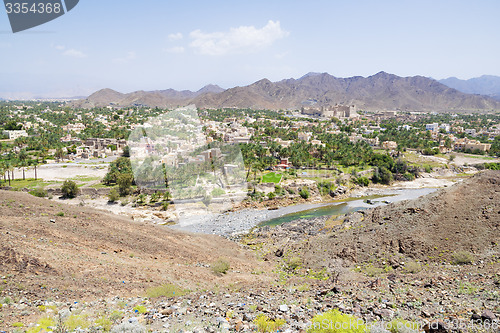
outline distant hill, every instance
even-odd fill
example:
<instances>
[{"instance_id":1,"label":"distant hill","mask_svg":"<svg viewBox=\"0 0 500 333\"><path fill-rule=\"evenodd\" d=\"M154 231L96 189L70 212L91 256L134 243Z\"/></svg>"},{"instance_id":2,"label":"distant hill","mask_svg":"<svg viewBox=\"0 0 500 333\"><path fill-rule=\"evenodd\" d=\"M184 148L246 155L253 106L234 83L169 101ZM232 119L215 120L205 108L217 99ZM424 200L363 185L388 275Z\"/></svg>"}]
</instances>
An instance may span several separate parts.
<instances>
[{"instance_id":1,"label":"distant hill","mask_svg":"<svg viewBox=\"0 0 500 333\"><path fill-rule=\"evenodd\" d=\"M462 80L455 77L452 77L438 81L441 83L465 93L486 95L496 99L500 101L500 77L496 76L486 75L477 78L473 78L468 80Z\"/></svg>"},{"instance_id":2,"label":"distant hill","mask_svg":"<svg viewBox=\"0 0 500 333\"><path fill-rule=\"evenodd\" d=\"M210 84L195 92L188 90L179 91L171 89L152 91L137 91L126 94L120 93L108 88L99 90L86 98L69 103L73 106L85 108L102 107L111 105L124 106L130 106L137 105L155 107L175 107L185 105L190 100L200 95L208 95L224 91L224 89L216 85Z\"/></svg>"},{"instance_id":3,"label":"distant hill","mask_svg":"<svg viewBox=\"0 0 500 333\"><path fill-rule=\"evenodd\" d=\"M127 94L121 94L110 89L101 90L82 100L73 102L73 106L82 107L103 106L115 104L120 106L143 105L154 107L174 107L193 104L201 108L214 108L229 107L263 109L298 109L304 105L355 104L359 109L366 110L438 111L483 111L500 110L500 102L490 97L467 94L442 84L435 80L421 76L401 77L391 74L381 72L367 78L359 76L347 78L338 78L326 73L309 73L298 79L287 79L276 82L264 79L243 87L236 87L225 90L217 86L209 85L195 92L187 91L178 91L171 89L147 92L139 91Z\"/></svg>"}]
</instances>

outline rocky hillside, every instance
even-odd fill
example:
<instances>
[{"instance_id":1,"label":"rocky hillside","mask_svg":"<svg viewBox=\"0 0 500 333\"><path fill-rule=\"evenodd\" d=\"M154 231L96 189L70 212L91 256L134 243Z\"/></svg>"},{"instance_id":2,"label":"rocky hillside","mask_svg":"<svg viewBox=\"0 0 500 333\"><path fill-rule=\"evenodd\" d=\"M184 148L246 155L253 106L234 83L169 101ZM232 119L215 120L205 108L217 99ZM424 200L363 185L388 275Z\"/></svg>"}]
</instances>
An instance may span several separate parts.
<instances>
[{"instance_id":1,"label":"rocky hillside","mask_svg":"<svg viewBox=\"0 0 500 333\"><path fill-rule=\"evenodd\" d=\"M57 298L61 301L92 299L114 295L143 295L148 288L167 283L173 283L183 288L194 290L198 288L211 288L216 284L225 285L233 281L239 281L244 284L260 281L265 277L250 274L254 271L268 271L268 265L257 261L251 252L241 250L238 245L217 236L188 234L175 231L163 226L158 226L133 221L128 218L109 214L84 207L60 204L44 199L34 197L26 193L0 190L0 274L2 281L0 296L15 299L26 297L33 299ZM224 258L231 266L230 274L219 276L214 275L210 266L220 258ZM2 327L0 318L0 332Z\"/></svg>"},{"instance_id":2,"label":"rocky hillside","mask_svg":"<svg viewBox=\"0 0 500 333\"><path fill-rule=\"evenodd\" d=\"M383 72L371 76L363 77L338 78L325 73L310 73L298 79L288 79L276 82L263 79L245 87L236 87L222 91L219 86L208 86L196 92L168 90L147 92L141 91L125 94L113 93L108 89L97 92L85 99L73 102L74 106L83 107L104 106L112 104L121 106L142 105L164 107L174 107L182 105L193 104L201 108L216 108L229 107L263 109L299 109L305 105L355 104L361 110L441 111L483 111L500 110L500 102L489 97L467 94L451 88L432 79L420 76L408 77L401 77Z\"/></svg>"},{"instance_id":3,"label":"rocky hillside","mask_svg":"<svg viewBox=\"0 0 500 333\"><path fill-rule=\"evenodd\" d=\"M330 221L325 225L324 221L310 226L303 223L284 230L278 228L267 231L260 231L259 237L275 239L275 247L269 253L295 253L302 257L306 266L317 269L324 267L333 270L339 266L366 265L370 263L381 268L388 266L400 267L404 262L437 263L448 263L461 260L466 261L498 262L500 255L500 171L486 171L478 174L462 182L417 199L377 207L371 210L352 213L340 220Z\"/></svg>"}]
</instances>

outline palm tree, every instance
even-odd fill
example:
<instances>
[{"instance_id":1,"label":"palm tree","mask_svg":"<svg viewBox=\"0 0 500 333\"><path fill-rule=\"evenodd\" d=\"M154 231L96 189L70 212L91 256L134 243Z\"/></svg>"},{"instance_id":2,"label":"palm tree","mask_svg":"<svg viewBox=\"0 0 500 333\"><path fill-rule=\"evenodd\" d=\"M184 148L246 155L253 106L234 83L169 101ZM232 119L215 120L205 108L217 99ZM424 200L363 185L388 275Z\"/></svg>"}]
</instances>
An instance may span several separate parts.
<instances>
[{"instance_id":1,"label":"palm tree","mask_svg":"<svg viewBox=\"0 0 500 333\"><path fill-rule=\"evenodd\" d=\"M6 167L4 162L2 161L0 161L0 180L1 182L1 177L3 177L3 180L5 183L6 179L5 175L6 169Z\"/></svg>"},{"instance_id":2,"label":"palm tree","mask_svg":"<svg viewBox=\"0 0 500 333\"><path fill-rule=\"evenodd\" d=\"M63 160L64 154L64 153L63 149L59 147L59 148L56 149L55 156L57 158L57 162L59 162L62 158Z\"/></svg>"},{"instance_id":3,"label":"palm tree","mask_svg":"<svg viewBox=\"0 0 500 333\"><path fill-rule=\"evenodd\" d=\"M5 169L7 173L8 177L9 187L11 184L11 175L10 171L14 172L13 171L13 166L11 162L9 161L5 161L4 163ZM4 177L5 179L5 176Z\"/></svg>"},{"instance_id":4,"label":"palm tree","mask_svg":"<svg viewBox=\"0 0 500 333\"><path fill-rule=\"evenodd\" d=\"M19 153L18 157L19 163L18 165L22 168L23 174L23 180L25 180L25 169L28 165L27 161L28 159L28 155L25 150L21 150Z\"/></svg>"}]
</instances>

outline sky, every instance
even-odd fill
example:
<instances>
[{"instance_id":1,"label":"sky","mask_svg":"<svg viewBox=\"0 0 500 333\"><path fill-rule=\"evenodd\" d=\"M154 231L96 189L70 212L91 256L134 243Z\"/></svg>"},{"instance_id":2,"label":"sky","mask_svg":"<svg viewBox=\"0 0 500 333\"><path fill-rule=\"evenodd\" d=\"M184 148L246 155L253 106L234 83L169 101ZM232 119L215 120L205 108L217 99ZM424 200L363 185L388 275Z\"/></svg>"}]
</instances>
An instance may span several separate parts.
<instances>
[{"instance_id":1,"label":"sky","mask_svg":"<svg viewBox=\"0 0 500 333\"><path fill-rule=\"evenodd\" d=\"M207 84L217 84L224 88L247 85L264 78L274 81L290 78L298 78L309 72L327 72L337 77L368 76L384 71L401 76L420 75L440 79L453 76L467 79L485 74L500 76L500 0L463 1L459 0L379 1L345 0L272 0L182 1L160 0L81 0L74 9L55 20L23 32L12 33L6 11L0 7L0 97L13 98L40 96L49 97L83 96L103 88L110 88L125 93L138 90L187 89L195 91Z\"/></svg>"}]
</instances>

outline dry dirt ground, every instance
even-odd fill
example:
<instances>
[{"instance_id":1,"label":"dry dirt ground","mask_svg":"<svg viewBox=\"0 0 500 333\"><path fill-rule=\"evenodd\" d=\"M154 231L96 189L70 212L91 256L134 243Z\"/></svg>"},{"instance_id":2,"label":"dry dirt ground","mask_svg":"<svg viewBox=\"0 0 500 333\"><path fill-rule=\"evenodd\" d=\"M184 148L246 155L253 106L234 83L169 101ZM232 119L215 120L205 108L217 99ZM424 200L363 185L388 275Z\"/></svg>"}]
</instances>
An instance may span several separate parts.
<instances>
[{"instance_id":1,"label":"dry dirt ground","mask_svg":"<svg viewBox=\"0 0 500 333\"><path fill-rule=\"evenodd\" d=\"M56 299L62 301L88 300L114 296L143 295L146 288L167 283L173 283L192 290L228 285L247 285L265 283L265 275L256 275L251 272L271 270L270 265L258 260L253 252L241 248L238 244L216 236L182 233L160 226L135 222L128 218L113 215L85 207L72 206L34 197L26 193L0 190L0 258L1 296L16 299L23 297L30 299ZM231 265L230 273L221 277L214 275L209 265L220 258L225 258ZM9 320L9 315L5 313L4 320Z\"/></svg>"}]
</instances>

